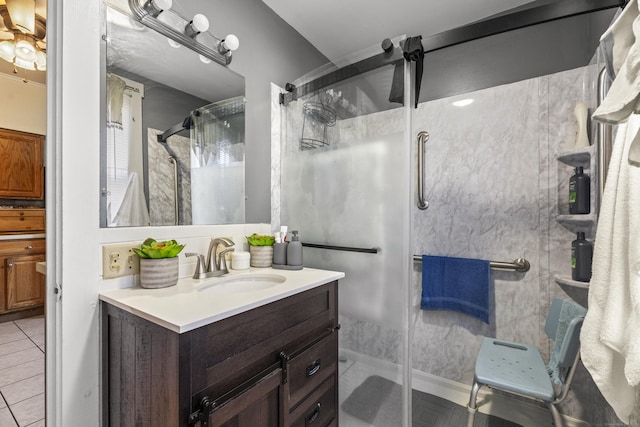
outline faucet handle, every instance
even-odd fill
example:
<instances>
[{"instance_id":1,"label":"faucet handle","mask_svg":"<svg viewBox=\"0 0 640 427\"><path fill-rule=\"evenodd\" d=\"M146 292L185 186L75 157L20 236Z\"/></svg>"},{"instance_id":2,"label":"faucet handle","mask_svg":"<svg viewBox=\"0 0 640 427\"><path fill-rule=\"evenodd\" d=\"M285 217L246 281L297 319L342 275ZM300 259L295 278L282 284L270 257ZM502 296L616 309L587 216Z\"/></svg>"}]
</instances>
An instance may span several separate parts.
<instances>
[{"instance_id":1,"label":"faucet handle","mask_svg":"<svg viewBox=\"0 0 640 427\"><path fill-rule=\"evenodd\" d=\"M197 257L197 263L193 278L196 279L203 279L206 274L205 264L205 260L203 255L198 253L185 253L186 258L187 257L191 257L193 256Z\"/></svg>"},{"instance_id":2,"label":"faucet handle","mask_svg":"<svg viewBox=\"0 0 640 427\"><path fill-rule=\"evenodd\" d=\"M226 253L232 252L236 249L234 248L229 248L225 249L219 253L220 267L219 269L222 271L228 272L228 269L226 261Z\"/></svg>"}]
</instances>

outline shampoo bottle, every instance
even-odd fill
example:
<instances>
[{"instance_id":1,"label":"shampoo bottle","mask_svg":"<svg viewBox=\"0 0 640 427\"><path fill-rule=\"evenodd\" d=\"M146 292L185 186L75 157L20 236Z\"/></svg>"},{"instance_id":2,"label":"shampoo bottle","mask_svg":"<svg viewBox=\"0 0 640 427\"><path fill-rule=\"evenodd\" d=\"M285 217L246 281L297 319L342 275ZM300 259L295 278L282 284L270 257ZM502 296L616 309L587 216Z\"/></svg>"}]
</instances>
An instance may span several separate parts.
<instances>
[{"instance_id":1,"label":"shampoo bottle","mask_svg":"<svg viewBox=\"0 0 640 427\"><path fill-rule=\"evenodd\" d=\"M299 240L298 231L291 231L292 237L290 241L287 246L287 265L292 266L303 266L302 245Z\"/></svg>"},{"instance_id":2,"label":"shampoo bottle","mask_svg":"<svg viewBox=\"0 0 640 427\"><path fill-rule=\"evenodd\" d=\"M569 214L586 214L590 213L590 180L589 176L583 173L583 167L576 167L574 175L570 178L569 185Z\"/></svg>"},{"instance_id":3,"label":"shampoo bottle","mask_svg":"<svg viewBox=\"0 0 640 427\"><path fill-rule=\"evenodd\" d=\"M592 244L585 239L585 232L577 232L577 239L572 242L571 252L572 274L572 279L577 281L586 282L590 281L592 272L591 270L593 250Z\"/></svg>"}]
</instances>

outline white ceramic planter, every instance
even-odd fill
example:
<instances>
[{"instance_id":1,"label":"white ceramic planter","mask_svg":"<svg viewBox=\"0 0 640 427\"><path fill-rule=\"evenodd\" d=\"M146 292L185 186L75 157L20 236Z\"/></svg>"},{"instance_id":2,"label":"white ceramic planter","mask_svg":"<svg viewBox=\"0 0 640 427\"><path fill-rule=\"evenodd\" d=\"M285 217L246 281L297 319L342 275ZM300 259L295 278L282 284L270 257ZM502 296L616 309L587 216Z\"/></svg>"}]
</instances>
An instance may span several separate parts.
<instances>
[{"instance_id":1,"label":"white ceramic planter","mask_svg":"<svg viewBox=\"0 0 640 427\"><path fill-rule=\"evenodd\" d=\"M144 288L163 288L175 285L177 284L179 272L179 260L178 256L173 258L155 259L140 259L140 285Z\"/></svg>"},{"instance_id":2,"label":"white ceramic planter","mask_svg":"<svg viewBox=\"0 0 640 427\"><path fill-rule=\"evenodd\" d=\"M273 255L273 246L249 246L250 254L250 265L253 267L260 267L262 268L267 267L271 267L272 263Z\"/></svg>"}]
</instances>

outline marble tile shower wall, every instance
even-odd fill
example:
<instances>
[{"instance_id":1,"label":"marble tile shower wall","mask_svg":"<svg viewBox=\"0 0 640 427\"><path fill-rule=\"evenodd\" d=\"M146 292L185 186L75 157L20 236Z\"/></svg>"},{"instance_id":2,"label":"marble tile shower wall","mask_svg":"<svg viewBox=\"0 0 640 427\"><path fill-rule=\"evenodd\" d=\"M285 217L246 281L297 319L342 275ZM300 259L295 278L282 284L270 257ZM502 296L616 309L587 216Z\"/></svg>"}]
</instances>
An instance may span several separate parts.
<instances>
[{"instance_id":1,"label":"marble tile shower wall","mask_svg":"<svg viewBox=\"0 0 640 427\"><path fill-rule=\"evenodd\" d=\"M148 128L149 198L149 208L151 225L175 225L174 200L174 178L173 165L169 161L169 154L161 144L157 142L157 135L164 131ZM179 184L179 196L181 201L179 205L179 218L180 224L192 224L191 193L191 179L190 138L174 135L167 140L168 147L178 160Z\"/></svg>"},{"instance_id":2,"label":"marble tile shower wall","mask_svg":"<svg viewBox=\"0 0 640 427\"><path fill-rule=\"evenodd\" d=\"M593 108L597 67L589 66L560 73L421 104L415 116L414 130L428 130L431 136L426 148L426 180L429 209L425 211L414 210L415 253L421 253L507 261L520 257L528 258L533 268L527 273L492 271L491 321L489 325L454 312L427 312L419 309L421 268L416 264L414 278L415 301L413 346L414 368L464 384L472 384L475 359L483 335L537 345L547 358L551 347L543 329L550 302L554 296L568 297L554 281L554 274L570 274L570 243L576 236L556 222L555 218L566 202L565 192L572 169L556 162L557 155L572 148L575 142L576 126L573 114L575 103L581 101ZM593 423L616 422L615 418L584 369L580 367L576 380L579 385L562 407L563 413ZM475 102L464 108L453 107L450 102L461 98L473 98Z\"/></svg>"}]
</instances>

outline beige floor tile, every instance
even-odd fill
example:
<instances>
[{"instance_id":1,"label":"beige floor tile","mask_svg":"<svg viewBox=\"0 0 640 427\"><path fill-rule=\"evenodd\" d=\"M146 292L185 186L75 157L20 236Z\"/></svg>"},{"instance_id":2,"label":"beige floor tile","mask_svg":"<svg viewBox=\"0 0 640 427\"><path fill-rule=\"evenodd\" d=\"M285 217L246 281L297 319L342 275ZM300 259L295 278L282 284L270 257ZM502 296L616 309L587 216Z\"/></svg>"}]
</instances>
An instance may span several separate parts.
<instances>
[{"instance_id":1,"label":"beige floor tile","mask_svg":"<svg viewBox=\"0 0 640 427\"><path fill-rule=\"evenodd\" d=\"M25 337L25 339L15 341L7 342L9 343L0 344L0 356L1 356L36 347L37 344L35 344L29 339Z\"/></svg>"},{"instance_id":2,"label":"beige floor tile","mask_svg":"<svg viewBox=\"0 0 640 427\"><path fill-rule=\"evenodd\" d=\"M26 427L45 427L45 420L43 419L31 424L30 424Z\"/></svg>"},{"instance_id":3,"label":"beige floor tile","mask_svg":"<svg viewBox=\"0 0 640 427\"><path fill-rule=\"evenodd\" d=\"M45 411L45 394L43 393L22 401L14 405L11 405L11 410L20 427L25 427L38 421L44 419Z\"/></svg>"},{"instance_id":4,"label":"beige floor tile","mask_svg":"<svg viewBox=\"0 0 640 427\"><path fill-rule=\"evenodd\" d=\"M7 407L7 405L5 401L4 400L0 394L0 409Z\"/></svg>"},{"instance_id":5,"label":"beige floor tile","mask_svg":"<svg viewBox=\"0 0 640 427\"><path fill-rule=\"evenodd\" d=\"M34 335L39 335L44 334L45 325L45 321L43 317L36 317L34 318L30 318L17 320L13 322L18 326L19 330L20 329L29 336Z\"/></svg>"},{"instance_id":6,"label":"beige floor tile","mask_svg":"<svg viewBox=\"0 0 640 427\"><path fill-rule=\"evenodd\" d=\"M20 331L20 330L12 321L8 322L0 323L0 336L4 335L3 334Z\"/></svg>"},{"instance_id":7,"label":"beige floor tile","mask_svg":"<svg viewBox=\"0 0 640 427\"><path fill-rule=\"evenodd\" d=\"M45 367L44 358L41 358L9 368L0 371L0 387L20 381L44 373Z\"/></svg>"},{"instance_id":8,"label":"beige floor tile","mask_svg":"<svg viewBox=\"0 0 640 427\"><path fill-rule=\"evenodd\" d=\"M29 336L30 340L33 341L34 344L40 347L44 346L45 342L45 335L43 334L37 334L39 335L35 335Z\"/></svg>"},{"instance_id":9,"label":"beige floor tile","mask_svg":"<svg viewBox=\"0 0 640 427\"><path fill-rule=\"evenodd\" d=\"M0 344L2 344L19 340L21 340L27 337L25 334L16 327L14 331L2 333L0 333Z\"/></svg>"},{"instance_id":10,"label":"beige floor tile","mask_svg":"<svg viewBox=\"0 0 640 427\"><path fill-rule=\"evenodd\" d=\"M8 408L2 408L4 409L0 409L0 427L15 427L17 426L11 413Z\"/></svg>"},{"instance_id":11,"label":"beige floor tile","mask_svg":"<svg viewBox=\"0 0 640 427\"><path fill-rule=\"evenodd\" d=\"M44 374L39 374L39 375L26 379L17 382L0 388L0 392L4 398L6 402L10 407L15 404L44 392L45 386L45 378Z\"/></svg>"},{"instance_id":12,"label":"beige floor tile","mask_svg":"<svg viewBox=\"0 0 640 427\"><path fill-rule=\"evenodd\" d=\"M0 356L0 370L6 369L15 366L37 359L44 358L44 355L40 349L36 347L28 349L19 351L13 353Z\"/></svg>"}]
</instances>

